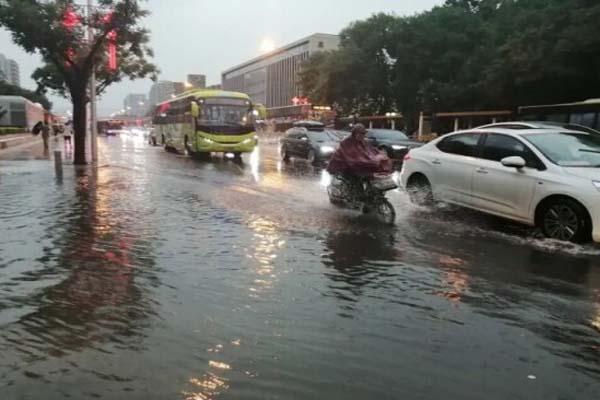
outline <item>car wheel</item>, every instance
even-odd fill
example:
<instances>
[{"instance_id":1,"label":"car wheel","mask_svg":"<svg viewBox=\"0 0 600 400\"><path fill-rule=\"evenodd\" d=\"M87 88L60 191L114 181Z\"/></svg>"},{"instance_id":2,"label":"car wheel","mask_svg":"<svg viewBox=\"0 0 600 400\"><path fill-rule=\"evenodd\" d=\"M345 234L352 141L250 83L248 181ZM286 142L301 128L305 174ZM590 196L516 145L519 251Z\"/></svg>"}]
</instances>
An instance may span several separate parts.
<instances>
[{"instance_id":1,"label":"car wheel","mask_svg":"<svg viewBox=\"0 0 600 400\"><path fill-rule=\"evenodd\" d=\"M187 136L185 136L184 139L184 153L190 156L192 156L194 153L190 146L189 141Z\"/></svg>"},{"instance_id":2,"label":"car wheel","mask_svg":"<svg viewBox=\"0 0 600 400\"><path fill-rule=\"evenodd\" d=\"M421 206L431 206L434 202L433 194L431 185L429 181L425 176L421 175L416 175L418 176L411 177L408 183L406 188L410 199L412 203Z\"/></svg>"},{"instance_id":3,"label":"car wheel","mask_svg":"<svg viewBox=\"0 0 600 400\"><path fill-rule=\"evenodd\" d=\"M307 161L311 164L315 164L316 160L316 154L314 150L312 149L310 149L307 156Z\"/></svg>"},{"instance_id":4,"label":"car wheel","mask_svg":"<svg viewBox=\"0 0 600 400\"><path fill-rule=\"evenodd\" d=\"M281 154L282 161L287 162L289 162L290 158L289 154L286 147L283 145L280 150Z\"/></svg>"},{"instance_id":5,"label":"car wheel","mask_svg":"<svg viewBox=\"0 0 600 400\"><path fill-rule=\"evenodd\" d=\"M382 146L378 148L380 150L384 152L385 152L388 157L388 158L392 159L393 158L393 154L392 150L384 146Z\"/></svg>"},{"instance_id":6,"label":"car wheel","mask_svg":"<svg viewBox=\"0 0 600 400\"><path fill-rule=\"evenodd\" d=\"M588 215L584 207L576 201L566 198L554 200L544 206L541 212L539 222L541 228L545 236L553 239L578 243L589 241L591 236L591 226Z\"/></svg>"}]
</instances>

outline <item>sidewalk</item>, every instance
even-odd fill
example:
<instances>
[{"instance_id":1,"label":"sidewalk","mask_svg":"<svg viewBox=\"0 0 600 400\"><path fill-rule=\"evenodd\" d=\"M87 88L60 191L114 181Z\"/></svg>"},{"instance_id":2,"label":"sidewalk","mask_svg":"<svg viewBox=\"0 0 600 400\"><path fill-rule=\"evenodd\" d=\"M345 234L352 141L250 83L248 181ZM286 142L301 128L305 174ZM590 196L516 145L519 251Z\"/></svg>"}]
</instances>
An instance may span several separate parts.
<instances>
[{"instance_id":1,"label":"sidewalk","mask_svg":"<svg viewBox=\"0 0 600 400\"><path fill-rule=\"evenodd\" d=\"M72 155L70 151L67 155L64 148L63 140L60 136L58 137L51 136L49 140L49 151L44 153L43 142L41 135L34 136L30 134L22 135L5 135L9 136L7 144L3 146L1 144L4 140L4 134L0 139L0 160L8 161L23 160L46 160L53 159L53 153L54 149L62 150L64 159L69 159Z\"/></svg>"},{"instance_id":2,"label":"sidewalk","mask_svg":"<svg viewBox=\"0 0 600 400\"><path fill-rule=\"evenodd\" d=\"M19 145L39 138L29 133L21 133L17 134L0 135L0 150Z\"/></svg>"}]
</instances>

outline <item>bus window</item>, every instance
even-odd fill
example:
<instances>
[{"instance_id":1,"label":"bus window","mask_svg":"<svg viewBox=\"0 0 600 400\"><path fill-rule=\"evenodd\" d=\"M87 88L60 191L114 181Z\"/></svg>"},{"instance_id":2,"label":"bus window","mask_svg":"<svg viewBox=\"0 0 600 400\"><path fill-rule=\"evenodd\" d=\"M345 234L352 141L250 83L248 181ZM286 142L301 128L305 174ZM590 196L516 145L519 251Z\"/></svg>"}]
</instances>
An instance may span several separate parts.
<instances>
[{"instance_id":1,"label":"bus window","mask_svg":"<svg viewBox=\"0 0 600 400\"><path fill-rule=\"evenodd\" d=\"M577 124L593 128L595 127L596 117L596 113L592 112L586 112L584 113L574 113L570 115L569 123L573 124Z\"/></svg>"}]
</instances>

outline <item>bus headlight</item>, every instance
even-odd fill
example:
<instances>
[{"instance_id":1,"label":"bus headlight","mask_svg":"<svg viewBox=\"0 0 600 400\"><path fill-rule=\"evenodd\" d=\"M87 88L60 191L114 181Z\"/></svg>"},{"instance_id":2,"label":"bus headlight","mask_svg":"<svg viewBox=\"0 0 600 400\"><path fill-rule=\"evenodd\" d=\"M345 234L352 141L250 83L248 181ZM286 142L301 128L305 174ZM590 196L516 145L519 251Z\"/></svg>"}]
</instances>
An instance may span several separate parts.
<instances>
[{"instance_id":1,"label":"bus headlight","mask_svg":"<svg viewBox=\"0 0 600 400\"><path fill-rule=\"evenodd\" d=\"M320 152L324 154L326 154L334 152L336 150L333 147L329 146L321 146L320 148Z\"/></svg>"}]
</instances>

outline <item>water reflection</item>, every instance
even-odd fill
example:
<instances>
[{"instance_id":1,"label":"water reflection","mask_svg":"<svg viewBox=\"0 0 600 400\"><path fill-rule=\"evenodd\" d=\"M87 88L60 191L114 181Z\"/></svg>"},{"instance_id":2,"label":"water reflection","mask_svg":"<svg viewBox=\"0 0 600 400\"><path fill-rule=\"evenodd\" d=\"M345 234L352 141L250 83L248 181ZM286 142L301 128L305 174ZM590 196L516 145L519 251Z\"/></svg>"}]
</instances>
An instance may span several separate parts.
<instances>
[{"instance_id":1,"label":"water reflection","mask_svg":"<svg viewBox=\"0 0 600 400\"><path fill-rule=\"evenodd\" d=\"M154 311L155 305L149 294L150 287L157 284L153 269L152 247L145 237L138 236L140 215L128 210L128 216L115 206L132 207L122 203L126 197L118 194L119 187L127 183L111 175L111 170L107 168L94 169L76 168L75 196L72 201L63 205L68 208L64 217L46 228L46 236L52 238L52 245L45 248L45 256L38 260L43 268L27 272L27 280L42 283L49 278L58 283L41 287L26 299L21 299L21 306L33 309L4 329L0 335L25 357L44 358L48 356L58 357L87 348L94 348L110 342L117 348L137 347L137 340L127 341L143 334ZM110 352L110 348L106 347L101 351Z\"/></svg>"},{"instance_id":2,"label":"water reflection","mask_svg":"<svg viewBox=\"0 0 600 400\"><path fill-rule=\"evenodd\" d=\"M485 316L503 321L508 325L526 329L552 344L545 350L569 360L568 366L572 368L600 378L600 337L595 326L600 308L600 297L596 289L600 281L600 263L588 258L581 258L537 249L531 246L508 245L501 241L486 241L485 251L481 248L479 240L467 240L459 235L450 235L414 223L420 242L415 244L431 254L436 254L432 249L454 249L454 253L438 255L438 264L441 268L443 290L436 292L455 303L463 303Z\"/></svg>"},{"instance_id":3,"label":"water reflection","mask_svg":"<svg viewBox=\"0 0 600 400\"><path fill-rule=\"evenodd\" d=\"M334 269L325 274L331 281L329 286L333 294L339 299L344 301L343 309L351 312L354 308L353 303L358 302L360 298L368 288L381 287L388 281L394 278L392 270L394 266L393 261L397 260L401 253L395 246L395 237L393 231L380 227L380 229L367 229L354 226L360 230L350 228L346 231L335 231L328 234L325 240L327 251L322 258L323 264Z\"/></svg>"},{"instance_id":4,"label":"water reflection","mask_svg":"<svg viewBox=\"0 0 600 400\"><path fill-rule=\"evenodd\" d=\"M277 274L274 267L279 250L285 246L285 241L281 239L277 225L268 219L258 216L253 216L249 222L249 227L252 229L254 238L252 242L252 247L247 249L246 257L256 262L255 271L257 276L249 289L251 297L259 297L260 294L272 288L277 279Z\"/></svg>"}]
</instances>

